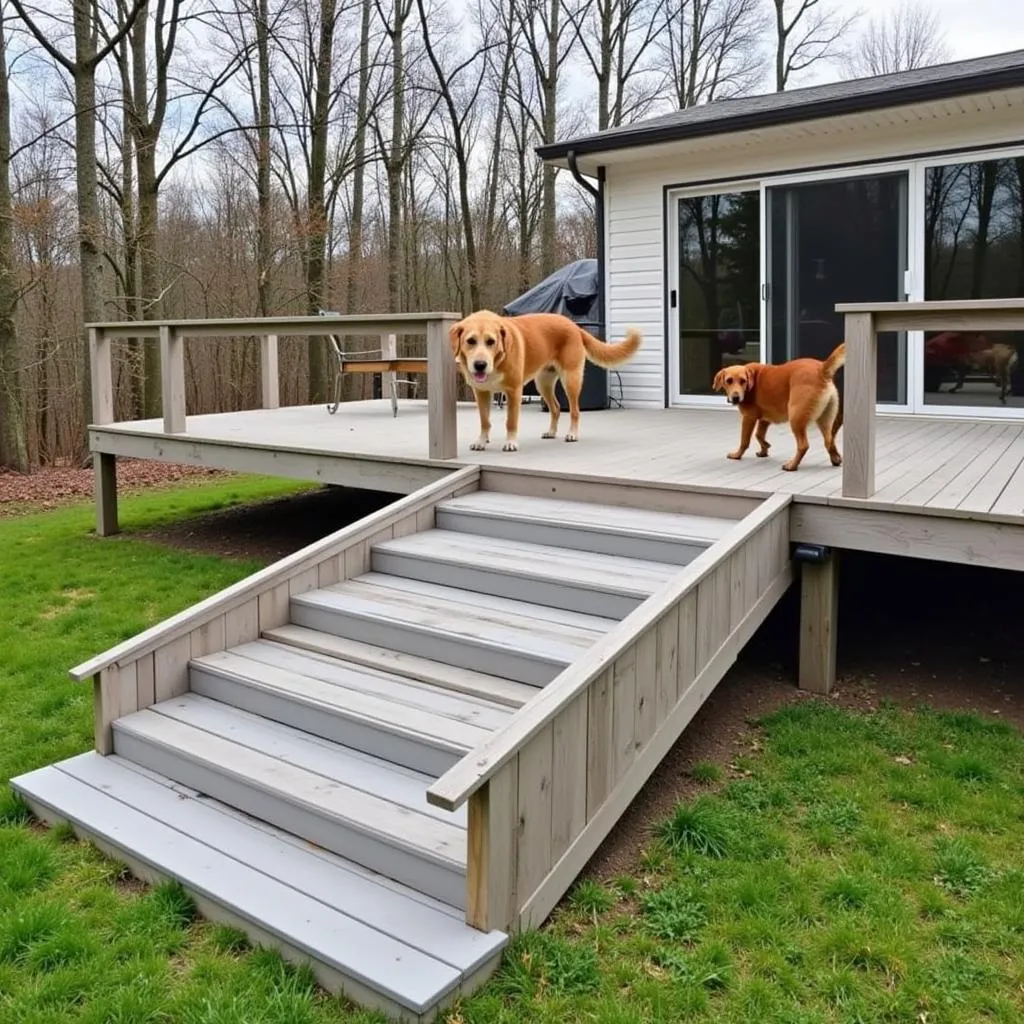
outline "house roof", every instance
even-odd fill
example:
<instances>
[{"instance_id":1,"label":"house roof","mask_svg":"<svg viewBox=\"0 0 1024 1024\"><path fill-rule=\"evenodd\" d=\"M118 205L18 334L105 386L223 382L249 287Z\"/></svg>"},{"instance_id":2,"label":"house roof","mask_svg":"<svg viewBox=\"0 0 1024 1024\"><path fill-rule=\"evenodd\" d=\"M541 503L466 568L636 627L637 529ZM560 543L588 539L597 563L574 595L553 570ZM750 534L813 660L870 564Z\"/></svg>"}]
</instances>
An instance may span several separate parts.
<instances>
[{"instance_id":1,"label":"house roof","mask_svg":"<svg viewBox=\"0 0 1024 1024\"><path fill-rule=\"evenodd\" d=\"M1024 49L887 75L838 82L785 91L715 101L610 129L535 148L542 160L563 160L572 152L578 155L599 153L862 112L945 99L1024 85Z\"/></svg>"}]
</instances>

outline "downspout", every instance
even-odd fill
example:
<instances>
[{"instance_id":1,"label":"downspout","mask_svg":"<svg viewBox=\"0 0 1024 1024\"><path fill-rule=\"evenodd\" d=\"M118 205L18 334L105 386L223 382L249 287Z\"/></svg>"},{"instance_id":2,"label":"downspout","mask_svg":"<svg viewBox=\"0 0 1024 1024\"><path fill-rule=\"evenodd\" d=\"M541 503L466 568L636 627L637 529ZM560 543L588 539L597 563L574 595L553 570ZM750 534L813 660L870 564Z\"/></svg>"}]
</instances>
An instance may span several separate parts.
<instances>
[{"instance_id":1,"label":"downspout","mask_svg":"<svg viewBox=\"0 0 1024 1024\"><path fill-rule=\"evenodd\" d=\"M605 226L604 219L604 195L605 167L599 166L597 170L598 187L594 186L582 176L578 169L575 151L571 149L566 155L567 165L575 181L593 196L595 203L595 223L598 270L598 305L604 329L602 333L607 335L605 300L605 258L604 247Z\"/></svg>"}]
</instances>

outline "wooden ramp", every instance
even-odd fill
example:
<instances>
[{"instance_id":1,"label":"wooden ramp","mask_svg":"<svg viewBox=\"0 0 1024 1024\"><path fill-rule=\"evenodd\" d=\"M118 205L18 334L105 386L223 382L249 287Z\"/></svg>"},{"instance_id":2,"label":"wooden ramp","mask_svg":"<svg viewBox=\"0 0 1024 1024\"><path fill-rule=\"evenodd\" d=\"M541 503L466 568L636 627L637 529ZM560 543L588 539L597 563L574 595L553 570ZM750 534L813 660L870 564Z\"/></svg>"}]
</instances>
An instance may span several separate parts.
<instances>
[{"instance_id":1,"label":"wooden ramp","mask_svg":"<svg viewBox=\"0 0 1024 1024\"><path fill-rule=\"evenodd\" d=\"M178 878L208 916L243 927L253 939L311 964L323 984L400 1020L423 1021L483 982L497 966L509 932L545 918L789 583L788 497L756 504L671 489L659 494L603 485L585 502L577 485L545 478L546 497L515 492L514 479L468 467L277 564L72 671L75 678L95 680L98 750L22 776L11 783L42 819L67 822L147 879Z\"/></svg>"}]
</instances>

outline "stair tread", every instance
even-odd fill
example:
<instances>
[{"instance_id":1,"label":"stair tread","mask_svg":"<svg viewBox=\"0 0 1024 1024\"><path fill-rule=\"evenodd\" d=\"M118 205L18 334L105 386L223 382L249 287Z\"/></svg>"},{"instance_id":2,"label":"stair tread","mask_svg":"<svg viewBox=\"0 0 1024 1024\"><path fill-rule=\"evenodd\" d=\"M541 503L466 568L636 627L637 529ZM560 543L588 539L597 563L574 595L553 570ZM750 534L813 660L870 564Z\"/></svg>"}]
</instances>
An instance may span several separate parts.
<instances>
[{"instance_id":1,"label":"stair tread","mask_svg":"<svg viewBox=\"0 0 1024 1024\"><path fill-rule=\"evenodd\" d=\"M476 696L513 709L520 707L539 692L534 686L413 655L385 649L378 646L291 624L262 631L264 638L280 644L322 654L346 663L381 669L406 678L417 679L454 691Z\"/></svg>"},{"instance_id":2,"label":"stair tread","mask_svg":"<svg viewBox=\"0 0 1024 1024\"><path fill-rule=\"evenodd\" d=\"M415 709L432 717L441 717L490 732L505 725L511 714L509 708L466 695L456 694L431 684L403 678L387 672L340 661L327 655L295 650L287 645L261 640L240 645L226 651L192 660L194 664L221 665L237 672L257 671L251 664L280 671L281 684L299 695L308 695L343 710L352 693L386 704L395 703L403 709ZM307 680L315 680L319 685L311 687ZM261 678L274 678L270 673Z\"/></svg>"},{"instance_id":3,"label":"stair tread","mask_svg":"<svg viewBox=\"0 0 1024 1024\"><path fill-rule=\"evenodd\" d=\"M172 719L345 785L447 823L465 827L466 819L465 808L453 814L434 808L426 802L426 790L435 779L431 776L302 731L194 693L155 704L151 710Z\"/></svg>"},{"instance_id":4,"label":"stair tread","mask_svg":"<svg viewBox=\"0 0 1024 1024\"><path fill-rule=\"evenodd\" d=\"M727 518L689 514L658 512L611 505L560 499L531 497L495 491L481 490L446 501L438 505L440 511L457 511L481 516L517 518L599 531L626 533L671 539L713 542L726 534L739 521Z\"/></svg>"},{"instance_id":5,"label":"stair tread","mask_svg":"<svg viewBox=\"0 0 1024 1024\"><path fill-rule=\"evenodd\" d=\"M116 720L114 724L116 750L118 733L126 733L146 742L171 750L204 768L243 781L246 785L301 807L322 818L340 823L451 870L464 871L466 862L466 833L464 828L434 818L422 811L401 806L383 798L281 760L235 741L225 739L162 714L157 706Z\"/></svg>"},{"instance_id":6,"label":"stair tread","mask_svg":"<svg viewBox=\"0 0 1024 1024\"><path fill-rule=\"evenodd\" d=\"M525 542L442 529L432 529L374 545L374 551L406 555L493 573L532 578L552 583L568 584L645 598L654 592L680 570L677 565Z\"/></svg>"},{"instance_id":7,"label":"stair tread","mask_svg":"<svg viewBox=\"0 0 1024 1024\"><path fill-rule=\"evenodd\" d=\"M418 1014L435 1007L467 977L498 956L507 939L501 932L482 933L466 925L458 912L388 880L151 773L143 773L117 756L102 757L91 752L11 780L16 791L40 806L165 877L177 878L187 889L278 938L394 1004Z\"/></svg>"},{"instance_id":8,"label":"stair tread","mask_svg":"<svg viewBox=\"0 0 1024 1024\"><path fill-rule=\"evenodd\" d=\"M578 615L576 620L588 622L588 627L553 621L547 608L427 583L368 573L351 581L293 596L292 603L369 616L429 632L439 632L471 643L475 642L534 653L568 664L599 639L615 621L591 616Z\"/></svg>"}]
</instances>

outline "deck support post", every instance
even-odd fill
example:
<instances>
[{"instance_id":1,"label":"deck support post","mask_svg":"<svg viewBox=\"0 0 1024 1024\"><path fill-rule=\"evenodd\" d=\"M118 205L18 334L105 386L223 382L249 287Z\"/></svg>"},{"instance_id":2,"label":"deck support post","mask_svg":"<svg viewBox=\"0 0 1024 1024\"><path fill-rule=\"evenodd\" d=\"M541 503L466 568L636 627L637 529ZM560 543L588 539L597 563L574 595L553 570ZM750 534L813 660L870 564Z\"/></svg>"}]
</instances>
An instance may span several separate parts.
<instances>
[{"instance_id":1,"label":"deck support post","mask_svg":"<svg viewBox=\"0 0 1024 1024\"><path fill-rule=\"evenodd\" d=\"M94 452L94 498L96 521L96 534L102 537L119 533L117 498L116 467L116 455L104 452Z\"/></svg>"},{"instance_id":2,"label":"deck support post","mask_svg":"<svg viewBox=\"0 0 1024 1024\"><path fill-rule=\"evenodd\" d=\"M278 336L274 334L261 336L261 374L262 408L267 409L278 409L280 404L279 386Z\"/></svg>"},{"instance_id":3,"label":"deck support post","mask_svg":"<svg viewBox=\"0 0 1024 1024\"><path fill-rule=\"evenodd\" d=\"M119 680L118 667L114 665L100 671L93 678L94 726L94 744L97 752L105 756L113 753L113 739L112 724L119 716Z\"/></svg>"},{"instance_id":4,"label":"deck support post","mask_svg":"<svg viewBox=\"0 0 1024 1024\"><path fill-rule=\"evenodd\" d=\"M842 480L842 493L844 497L869 498L875 491L875 418L877 375L877 338L874 318L871 313L847 313L845 317L846 364L843 403L844 432Z\"/></svg>"},{"instance_id":5,"label":"deck support post","mask_svg":"<svg viewBox=\"0 0 1024 1024\"><path fill-rule=\"evenodd\" d=\"M516 904L515 891L517 845L515 839L518 822L518 759L514 758L469 797L468 806L467 853L467 891L466 922L481 931L501 930L508 931L515 927Z\"/></svg>"},{"instance_id":6,"label":"deck support post","mask_svg":"<svg viewBox=\"0 0 1024 1024\"><path fill-rule=\"evenodd\" d=\"M184 348L184 339L180 331L162 323L159 329L162 383L163 429L167 434L184 433L186 429L186 410Z\"/></svg>"},{"instance_id":7,"label":"deck support post","mask_svg":"<svg viewBox=\"0 0 1024 1024\"><path fill-rule=\"evenodd\" d=\"M804 561L801 566L801 601L798 682L799 688L821 694L829 694L836 680L839 565L839 552L833 551L820 561Z\"/></svg>"},{"instance_id":8,"label":"deck support post","mask_svg":"<svg viewBox=\"0 0 1024 1024\"><path fill-rule=\"evenodd\" d=\"M451 353L448 332L455 319L430 320L426 327L427 345L427 369L429 458L434 459L451 459L457 457L457 367Z\"/></svg>"}]
</instances>

